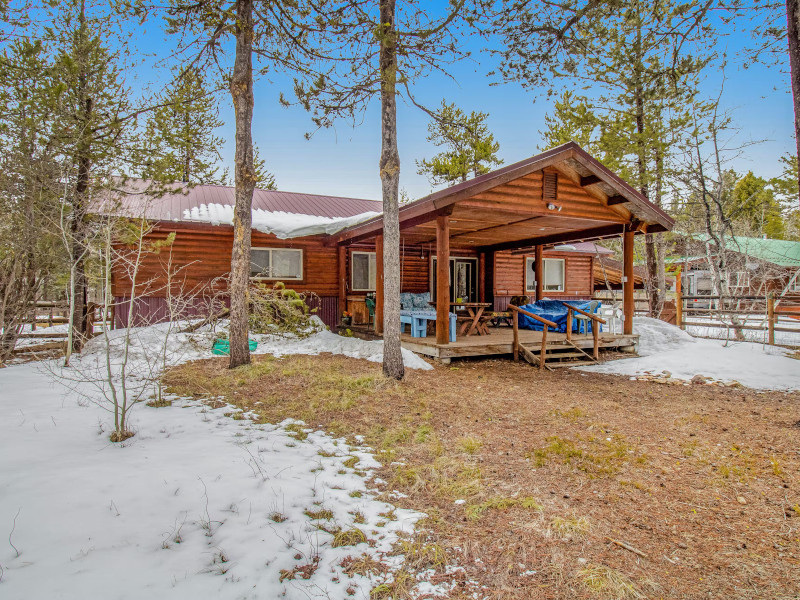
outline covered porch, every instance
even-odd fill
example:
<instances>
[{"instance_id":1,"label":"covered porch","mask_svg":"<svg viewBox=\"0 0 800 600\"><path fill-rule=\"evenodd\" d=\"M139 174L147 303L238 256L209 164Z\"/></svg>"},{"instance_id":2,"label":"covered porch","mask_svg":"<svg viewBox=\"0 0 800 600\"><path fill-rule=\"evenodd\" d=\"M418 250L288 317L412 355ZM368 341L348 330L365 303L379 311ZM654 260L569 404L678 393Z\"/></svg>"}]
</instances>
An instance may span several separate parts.
<instances>
[{"instance_id":1,"label":"covered porch","mask_svg":"<svg viewBox=\"0 0 800 600\"><path fill-rule=\"evenodd\" d=\"M514 352L512 328L488 328L485 335L459 335L451 342L450 315L454 281L451 257L474 262L474 300L492 310L506 310L498 297L509 259L524 257L533 270L531 286L523 288L534 299L570 299L566 282L558 294L544 288L543 254L564 244L621 237L623 242L623 320L620 334L604 331L597 340L600 347L632 350L637 340L633 330L634 271L633 258L634 236L662 232L672 228L673 219L574 143L569 143L526 160L435 193L400 208L400 224L404 274L406 253L429 260L427 286L435 313L435 335L420 338L403 333L402 344L410 350L441 359L463 356L487 356ZM383 264L383 218L379 217L344 230L333 237L340 255L340 310L345 311L348 292L347 253L360 246L374 247L376 275L373 329L379 336L384 329ZM554 350L570 336L571 346L594 345L593 336L568 335L548 328L545 334ZM542 331L519 330L520 344L535 344L541 339Z\"/></svg>"}]
</instances>

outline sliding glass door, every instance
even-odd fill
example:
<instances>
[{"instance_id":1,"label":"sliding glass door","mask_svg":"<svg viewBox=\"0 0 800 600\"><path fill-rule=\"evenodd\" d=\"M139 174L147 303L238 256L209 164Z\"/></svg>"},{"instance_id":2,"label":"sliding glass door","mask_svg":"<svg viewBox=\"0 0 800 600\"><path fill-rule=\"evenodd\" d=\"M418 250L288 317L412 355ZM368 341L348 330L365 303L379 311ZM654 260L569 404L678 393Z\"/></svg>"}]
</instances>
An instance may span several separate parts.
<instances>
[{"instance_id":1,"label":"sliding glass door","mask_svg":"<svg viewBox=\"0 0 800 600\"><path fill-rule=\"evenodd\" d=\"M450 301L473 302L478 302L477 269L477 259L473 258L451 257L449 266L450 296ZM436 269L437 259L433 256L432 263L431 290L431 297L435 299L437 290L436 277L437 273Z\"/></svg>"}]
</instances>

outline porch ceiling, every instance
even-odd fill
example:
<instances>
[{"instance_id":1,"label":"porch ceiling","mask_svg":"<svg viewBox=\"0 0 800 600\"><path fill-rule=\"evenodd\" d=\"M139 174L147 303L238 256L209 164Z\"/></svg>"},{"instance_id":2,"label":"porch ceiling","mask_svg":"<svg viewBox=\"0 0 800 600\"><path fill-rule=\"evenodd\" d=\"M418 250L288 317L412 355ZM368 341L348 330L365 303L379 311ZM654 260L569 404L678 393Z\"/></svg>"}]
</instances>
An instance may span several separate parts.
<instances>
[{"instance_id":1,"label":"porch ceiling","mask_svg":"<svg viewBox=\"0 0 800 600\"><path fill-rule=\"evenodd\" d=\"M577 144L569 143L534 157L436 193L401 208L400 213L402 235L406 244L427 244L436 241L435 217L449 214L450 243L455 246L494 250L511 249L529 246L621 235L626 230L638 232L657 232L672 228L672 219L581 149ZM334 238L335 243L353 242L372 237L383 230L382 216L344 231ZM556 197L546 195L544 189L545 173L558 173Z\"/></svg>"}]
</instances>

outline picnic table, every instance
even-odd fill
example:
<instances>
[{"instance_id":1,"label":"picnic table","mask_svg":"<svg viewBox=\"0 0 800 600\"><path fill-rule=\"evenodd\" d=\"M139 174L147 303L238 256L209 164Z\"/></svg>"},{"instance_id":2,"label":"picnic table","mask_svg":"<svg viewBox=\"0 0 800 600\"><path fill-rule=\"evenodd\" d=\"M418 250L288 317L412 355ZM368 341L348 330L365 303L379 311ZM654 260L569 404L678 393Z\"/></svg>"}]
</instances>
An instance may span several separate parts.
<instances>
[{"instance_id":1,"label":"picnic table","mask_svg":"<svg viewBox=\"0 0 800 600\"><path fill-rule=\"evenodd\" d=\"M465 309L467 316L458 316L458 320L462 322L460 333L462 336L479 335L488 335L489 333L486 323L491 318L491 314L483 315L486 309L492 307L492 303L470 302L450 302L449 305L453 311L461 308ZM429 302L434 306L436 306L436 302Z\"/></svg>"}]
</instances>

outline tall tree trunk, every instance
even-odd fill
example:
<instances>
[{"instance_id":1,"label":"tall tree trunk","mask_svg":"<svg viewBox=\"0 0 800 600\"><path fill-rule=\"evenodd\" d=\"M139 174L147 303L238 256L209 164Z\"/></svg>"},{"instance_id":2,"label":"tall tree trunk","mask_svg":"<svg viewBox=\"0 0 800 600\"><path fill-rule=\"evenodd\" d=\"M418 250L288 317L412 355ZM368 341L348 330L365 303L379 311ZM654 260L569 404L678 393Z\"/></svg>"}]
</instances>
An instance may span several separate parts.
<instances>
[{"instance_id":1,"label":"tall tree trunk","mask_svg":"<svg viewBox=\"0 0 800 600\"><path fill-rule=\"evenodd\" d=\"M795 120L795 128L796 146L798 158L800 161L800 36L800 0L786 0L788 49L790 62L790 73L793 101Z\"/></svg>"},{"instance_id":2,"label":"tall tree trunk","mask_svg":"<svg viewBox=\"0 0 800 600\"><path fill-rule=\"evenodd\" d=\"M71 351L80 352L87 338L87 311L88 289L85 267L85 260L88 249L87 214L88 194L91 165L92 142L91 124L93 116L93 101L88 92L88 56L78 56L81 67L78 98L80 102L79 133L75 158L77 165L77 177L73 199L71 229L71 260L74 266L74 284L72 288L72 342ZM81 2L80 14L81 53L88 51L87 46L88 34L85 16L85 3ZM129 309L129 318L133 318L133 305Z\"/></svg>"},{"instance_id":3,"label":"tall tree trunk","mask_svg":"<svg viewBox=\"0 0 800 600\"><path fill-rule=\"evenodd\" d=\"M395 0L380 0L380 21L381 25L380 44L381 101L381 131L382 147L380 161L380 175L382 186L384 220L383 261L384 281L376 283L383 286L384 314L383 330L384 348L383 371L385 376L400 380L405 376L400 340L400 263L399 250L400 240L398 195L399 189L400 162L397 141L396 92L397 68L397 34L395 28Z\"/></svg>"},{"instance_id":4,"label":"tall tree trunk","mask_svg":"<svg viewBox=\"0 0 800 600\"><path fill-rule=\"evenodd\" d=\"M649 200L649 176L647 164L647 151L645 139L645 121L644 92L641 73L643 69L642 42L641 24L639 24L636 42L634 46L634 70L635 84L634 89L635 119L637 135L637 166L640 189L643 196ZM645 234L645 250L647 271L646 286L648 297L649 313L650 317L659 317L660 309L658 281L658 262L654 238L652 234Z\"/></svg>"},{"instance_id":5,"label":"tall tree trunk","mask_svg":"<svg viewBox=\"0 0 800 600\"><path fill-rule=\"evenodd\" d=\"M251 243L252 214L251 210L255 181L252 135L252 121L254 101L252 63L252 50L254 34L253 19L253 0L237 0L236 53L230 88L234 106L236 127L234 236L231 261L230 300L231 304L229 337L230 349L230 369L251 362L248 342L248 307Z\"/></svg>"}]
</instances>

